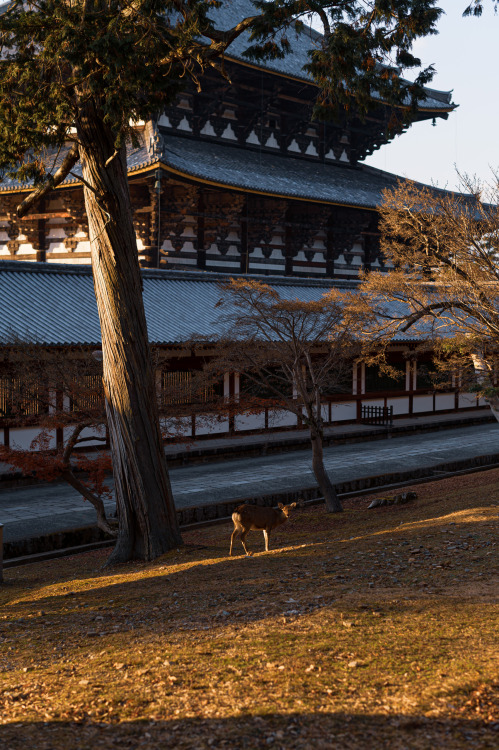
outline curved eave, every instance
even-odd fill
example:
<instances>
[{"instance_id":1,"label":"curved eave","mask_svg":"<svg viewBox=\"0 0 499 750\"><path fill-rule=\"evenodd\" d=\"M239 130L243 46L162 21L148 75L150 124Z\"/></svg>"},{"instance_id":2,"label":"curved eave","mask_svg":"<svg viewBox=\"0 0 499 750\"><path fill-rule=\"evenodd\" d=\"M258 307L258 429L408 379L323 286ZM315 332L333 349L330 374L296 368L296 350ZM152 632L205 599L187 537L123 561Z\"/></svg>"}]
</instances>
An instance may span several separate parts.
<instances>
[{"instance_id":1,"label":"curved eave","mask_svg":"<svg viewBox=\"0 0 499 750\"><path fill-rule=\"evenodd\" d=\"M222 189L230 189L241 193L259 195L281 199L327 205L335 205L354 208L359 208L359 204L316 198L304 195L295 195L271 191L259 190L238 185L227 181L208 179L185 170L178 169L159 160L154 162L145 163L127 171L129 175L137 175L150 173L157 169L160 169L171 174L196 183ZM83 186L82 181L73 178L57 186L54 190L59 191L69 188ZM0 191L5 194L25 193L30 191L32 187L5 189ZM363 209L373 211L378 210L373 206L362 206ZM25 220L30 220L28 215Z\"/></svg>"},{"instance_id":2,"label":"curved eave","mask_svg":"<svg viewBox=\"0 0 499 750\"><path fill-rule=\"evenodd\" d=\"M155 167L159 166L159 162L145 161L127 168L127 174L144 173ZM6 194L27 193L31 192L34 189L32 185L17 187L2 186L0 182L0 193ZM75 177L66 178L60 185L59 185L52 189L56 191L67 188L84 186L81 180ZM29 216L25 218L28 220Z\"/></svg>"},{"instance_id":3,"label":"curved eave","mask_svg":"<svg viewBox=\"0 0 499 750\"><path fill-rule=\"evenodd\" d=\"M186 170L180 170L162 162L158 162L154 168L160 168L167 172L192 181L197 183L219 188L225 189L229 188L238 192L288 200L294 200L302 202L319 203L326 205L335 205L354 208L359 208L359 204L315 198L303 195L295 195L270 191L259 190L242 186L236 185L230 182L219 181L201 177ZM366 210L376 211L376 207L362 206Z\"/></svg>"}]
</instances>

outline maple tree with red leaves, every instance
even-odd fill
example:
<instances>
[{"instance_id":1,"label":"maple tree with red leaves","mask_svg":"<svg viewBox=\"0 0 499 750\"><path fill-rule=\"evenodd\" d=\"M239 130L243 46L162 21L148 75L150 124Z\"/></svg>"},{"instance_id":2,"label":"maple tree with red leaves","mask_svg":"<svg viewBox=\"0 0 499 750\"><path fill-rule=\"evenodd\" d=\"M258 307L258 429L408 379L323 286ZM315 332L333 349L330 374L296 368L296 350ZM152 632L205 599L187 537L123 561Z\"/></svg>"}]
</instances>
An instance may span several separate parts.
<instances>
[{"instance_id":1,"label":"maple tree with red leaves","mask_svg":"<svg viewBox=\"0 0 499 750\"><path fill-rule=\"evenodd\" d=\"M106 516L103 499L112 497L112 490L105 480L110 476L112 465L109 451L95 451L96 446L106 447L106 415L103 396L101 366L88 351L77 349L61 352L19 342L3 353L3 365L0 377L0 418L4 427L24 427L39 430L28 448L19 446L13 441L11 445L0 445L0 460L43 482L66 481L94 506L97 514L97 525L108 534L117 535L113 523ZM92 445L92 452L83 452L81 448Z\"/></svg>"},{"instance_id":2,"label":"maple tree with red leaves","mask_svg":"<svg viewBox=\"0 0 499 750\"><path fill-rule=\"evenodd\" d=\"M14 340L2 352L0 363L0 427L35 429L36 435L28 447L20 447L12 438L7 445L0 445L0 460L43 482L65 481L95 507L98 525L106 533L116 536L115 523L106 517L104 501L114 496L111 481L113 465L109 449L100 352L92 352L82 347L59 349L39 346L30 342ZM185 433L185 423L195 414L198 428L225 418L232 405L216 398L219 389L213 383L208 387L195 375L187 380L175 377L178 373L171 371L168 357L156 350L153 356L156 371L174 376L162 377L161 386L157 394L162 439L188 443L192 440Z\"/></svg>"}]
</instances>

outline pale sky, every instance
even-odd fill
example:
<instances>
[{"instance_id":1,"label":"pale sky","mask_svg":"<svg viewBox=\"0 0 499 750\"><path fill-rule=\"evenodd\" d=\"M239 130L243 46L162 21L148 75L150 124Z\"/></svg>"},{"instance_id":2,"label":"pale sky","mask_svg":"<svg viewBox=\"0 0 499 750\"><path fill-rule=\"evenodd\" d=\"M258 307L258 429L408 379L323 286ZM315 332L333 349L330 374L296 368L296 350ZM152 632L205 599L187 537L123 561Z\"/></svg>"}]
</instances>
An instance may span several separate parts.
<instances>
[{"instance_id":1,"label":"pale sky","mask_svg":"<svg viewBox=\"0 0 499 750\"><path fill-rule=\"evenodd\" d=\"M486 8L481 18L461 18L468 0L441 0L438 4L446 13L439 22L439 34L419 41L414 50L424 65L433 64L437 71L430 86L440 90L453 90L453 102L460 105L445 121L437 118L435 128L430 121L413 124L409 130L386 145L365 160L366 164L426 183L456 189L458 183L455 166L461 171L490 182L491 169L499 171L499 99L497 92L499 33L499 14L494 14L491 0L485 0Z\"/></svg>"}]
</instances>

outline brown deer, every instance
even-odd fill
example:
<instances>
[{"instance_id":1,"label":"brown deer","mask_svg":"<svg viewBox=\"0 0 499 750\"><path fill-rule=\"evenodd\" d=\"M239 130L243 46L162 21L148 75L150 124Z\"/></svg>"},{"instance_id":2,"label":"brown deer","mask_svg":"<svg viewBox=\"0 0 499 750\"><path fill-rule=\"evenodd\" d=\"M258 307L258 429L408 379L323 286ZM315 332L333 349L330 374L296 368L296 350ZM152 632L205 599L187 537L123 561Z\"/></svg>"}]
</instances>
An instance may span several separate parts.
<instances>
[{"instance_id":1,"label":"brown deer","mask_svg":"<svg viewBox=\"0 0 499 750\"><path fill-rule=\"evenodd\" d=\"M244 504L239 506L232 515L232 519L234 523L234 529L231 536L230 549L230 556L232 556L233 541L239 535L244 549L248 557L254 553L249 552L246 546L245 541L248 532L253 529L258 530L263 530L265 542L265 551L269 552L269 541L270 533L273 529L287 521L289 516L290 511L296 507L297 503L295 502L288 505L278 504L278 508L271 508Z\"/></svg>"}]
</instances>

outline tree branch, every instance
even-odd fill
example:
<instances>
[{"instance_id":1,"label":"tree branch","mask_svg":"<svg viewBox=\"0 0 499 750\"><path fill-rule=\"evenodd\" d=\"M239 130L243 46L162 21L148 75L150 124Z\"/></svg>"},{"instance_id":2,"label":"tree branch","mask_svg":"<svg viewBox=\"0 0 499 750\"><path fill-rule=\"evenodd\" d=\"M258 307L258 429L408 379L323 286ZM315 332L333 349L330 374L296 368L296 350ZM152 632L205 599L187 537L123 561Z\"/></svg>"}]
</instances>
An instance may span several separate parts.
<instances>
[{"instance_id":1,"label":"tree branch","mask_svg":"<svg viewBox=\"0 0 499 750\"><path fill-rule=\"evenodd\" d=\"M110 525L106 517L104 505L102 499L90 491L74 474L71 469L68 468L62 472L62 476L68 484L69 484L94 506L97 514L97 526L107 533L114 537L117 537L117 530Z\"/></svg>"},{"instance_id":2,"label":"tree branch","mask_svg":"<svg viewBox=\"0 0 499 750\"><path fill-rule=\"evenodd\" d=\"M252 17L247 17L231 29L224 31L220 31L214 28L207 30L203 30L203 34L214 42L211 46L212 49L217 48L222 48L224 49L229 46L233 40L250 27L254 20L258 19L258 16L250 16Z\"/></svg>"},{"instance_id":3,"label":"tree branch","mask_svg":"<svg viewBox=\"0 0 499 750\"><path fill-rule=\"evenodd\" d=\"M63 452L62 458L63 464L69 466L69 461L73 450L75 446L78 441L79 436L84 429L92 425L90 422L82 422L76 425L70 437L67 442Z\"/></svg>"},{"instance_id":4,"label":"tree branch","mask_svg":"<svg viewBox=\"0 0 499 750\"><path fill-rule=\"evenodd\" d=\"M63 182L79 159L78 144L74 144L66 156L65 156L61 165L54 175L49 175L45 182L34 190L17 206L16 211L18 218L22 218L27 214L29 210L37 206L46 194Z\"/></svg>"},{"instance_id":5,"label":"tree branch","mask_svg":"<svg viewBox=\"0 0 499 750\"><path fill-rule=\"evenodd\" d=\"M316 12L317 12L322 22L324 30L324 36L329 37L331 33L331 29L327 15L324 9L323 8L319 8Z\"/></svg>"}]
</instances>

